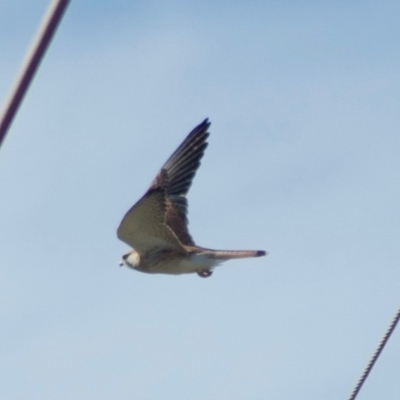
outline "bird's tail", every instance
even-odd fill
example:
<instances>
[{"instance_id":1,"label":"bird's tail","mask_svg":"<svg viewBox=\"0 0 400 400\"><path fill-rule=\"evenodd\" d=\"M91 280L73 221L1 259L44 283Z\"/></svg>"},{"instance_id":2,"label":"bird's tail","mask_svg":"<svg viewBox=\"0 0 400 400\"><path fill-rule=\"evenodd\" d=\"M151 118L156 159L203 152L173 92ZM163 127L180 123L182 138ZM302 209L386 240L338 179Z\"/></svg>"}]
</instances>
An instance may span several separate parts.
<instances>
[{"instance_id":1,"label":"bird's tail","mask_svg":"<svg viewBox=\"0 0 400 400\"><path fill-rule=\"evenodd\" d=\"M262 250L242 250L238 251L232 250L214 250L204 249L208 256L217 260L225 261L226 260L240 258L246 258L259 257L267 255L267 252Z\"/></svg>"}]
</instances>

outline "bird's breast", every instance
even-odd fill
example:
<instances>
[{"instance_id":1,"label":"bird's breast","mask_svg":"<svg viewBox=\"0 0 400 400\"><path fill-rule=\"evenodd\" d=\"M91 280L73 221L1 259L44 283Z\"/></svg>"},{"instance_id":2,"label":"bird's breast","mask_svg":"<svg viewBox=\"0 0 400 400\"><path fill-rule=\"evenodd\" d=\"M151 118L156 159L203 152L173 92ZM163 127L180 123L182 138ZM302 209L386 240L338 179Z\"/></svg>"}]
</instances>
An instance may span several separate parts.
<instances>
[{"instance_id":1,"label":"bird's breast","mask_svg":"<svg viewBox=\"0 0 400 400\"><path fill-rule=\"evenodd\" d=\"M161 257L153 257L146 262L140 269L144 272L151 273L160 273L177 275L197 272L197 271L211 268L217 265L218 261L211 259L205 255L192 253L184 255L180 254L165 254Z\"/></svg>"}]
</instances>

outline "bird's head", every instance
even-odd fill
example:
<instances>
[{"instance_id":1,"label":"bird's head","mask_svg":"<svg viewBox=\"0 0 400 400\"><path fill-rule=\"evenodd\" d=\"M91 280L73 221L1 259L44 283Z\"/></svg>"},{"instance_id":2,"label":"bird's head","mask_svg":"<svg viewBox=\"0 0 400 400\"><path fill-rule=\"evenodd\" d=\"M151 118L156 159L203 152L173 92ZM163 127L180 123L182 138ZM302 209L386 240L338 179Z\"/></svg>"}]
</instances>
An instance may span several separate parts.
<instances>
[{"instance_id":1,"label":"bird's head","mask_svg":"<svg viewBox=\"0 0 400 400\"><path fill-rule=\"evenodd\" d=\"M122 258L119 265L122 267L122 266L126 266L132 269L136 269L139 265L140 261L140 257L138 253L134 250L133 250L128 253L122 256Z\"/></svg>"}]
</instances>

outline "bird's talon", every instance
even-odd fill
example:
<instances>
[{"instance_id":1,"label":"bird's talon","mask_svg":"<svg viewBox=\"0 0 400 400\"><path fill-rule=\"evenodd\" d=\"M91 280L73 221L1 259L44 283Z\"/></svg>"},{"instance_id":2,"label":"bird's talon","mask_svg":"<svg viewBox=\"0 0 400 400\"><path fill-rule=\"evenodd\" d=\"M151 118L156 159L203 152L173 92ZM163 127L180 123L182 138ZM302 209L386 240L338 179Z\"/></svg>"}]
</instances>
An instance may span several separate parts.
<instances>
[{"instance_id":1,"label":"bird's talon","mask_svg":"<svg viewBox=\"0 0 400 400\"><path fill-rule=\"evenodd\" d=\"M200 270L202 271L198 271L197 273L199 276L204 278L209 277L212 275L212 271L210 270Z\"/></svg>"}]
</instances>

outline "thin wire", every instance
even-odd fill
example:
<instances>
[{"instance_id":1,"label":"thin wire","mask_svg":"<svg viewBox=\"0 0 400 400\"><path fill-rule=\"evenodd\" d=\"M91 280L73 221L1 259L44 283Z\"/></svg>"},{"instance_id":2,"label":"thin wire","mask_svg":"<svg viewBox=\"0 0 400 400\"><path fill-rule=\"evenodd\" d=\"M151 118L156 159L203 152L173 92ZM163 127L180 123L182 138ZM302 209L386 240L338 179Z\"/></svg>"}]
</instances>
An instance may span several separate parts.
<instances>
[{"instance_id":1,"label":"thin wire","mask_svg":"<svg viewBox=\"0 0 400 400\"><path fill-rule=\"evenodd\" d=\"M23 63L21 70L12 89L8 98L5 103L3 110L0 116L0 149L8 130L24 97L38 67L60 22L66 8L70 0L53 0L49 6L37 33Z\"/></svg>"},{"instance_id":2,"label":"thin wire","mask_svg":"<svg viewBox=\"0 0 400 400\"><path fill-rule=\"evenodd\" d=\"M378 346L378 347L369 362L357 384L350 397L349 396L349 400L354 400L357 396L358 393L366 380L374 365L382 351L396 327L400 319L400 308L399 308L389 327L381 341Z\"/></svg>"}]
</instances>

